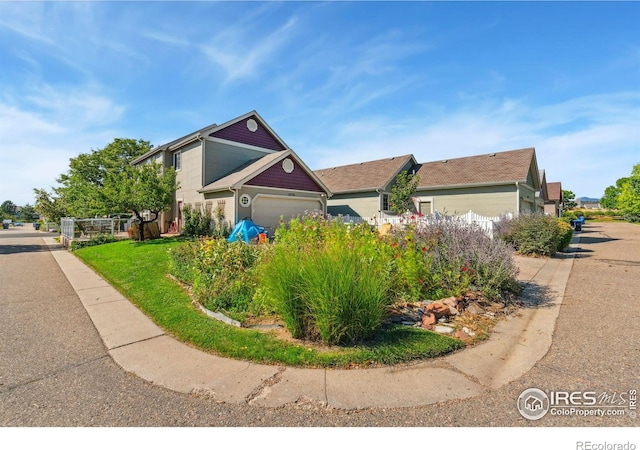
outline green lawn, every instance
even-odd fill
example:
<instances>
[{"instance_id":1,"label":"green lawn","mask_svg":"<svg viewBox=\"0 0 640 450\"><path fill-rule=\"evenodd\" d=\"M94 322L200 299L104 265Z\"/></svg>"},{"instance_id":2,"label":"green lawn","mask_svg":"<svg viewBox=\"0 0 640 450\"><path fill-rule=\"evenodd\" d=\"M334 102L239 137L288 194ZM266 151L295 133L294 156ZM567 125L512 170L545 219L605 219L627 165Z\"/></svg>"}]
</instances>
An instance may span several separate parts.
<instances>
[{"instance_id":1,"label":"green lawn","mask_svg":"<svg viewBox=\"0 0 640 450\"><path fill-rule=\"evenodd\" d=\"M371 343L364 345L318 350L278 339L271 334L230 326L210 318L199 311L185 290L168 276L169 248L180 244L180 240L173 238L144 242L124 241L79 249L73 253L99 273L158 325L179 340L189 343L202 350L222 356L269 364L280 364L305 367L337 367L386 365L439 356L464 347L461 341L420 329L399 326L382 330Z\"/></svg>"}]
</instances>

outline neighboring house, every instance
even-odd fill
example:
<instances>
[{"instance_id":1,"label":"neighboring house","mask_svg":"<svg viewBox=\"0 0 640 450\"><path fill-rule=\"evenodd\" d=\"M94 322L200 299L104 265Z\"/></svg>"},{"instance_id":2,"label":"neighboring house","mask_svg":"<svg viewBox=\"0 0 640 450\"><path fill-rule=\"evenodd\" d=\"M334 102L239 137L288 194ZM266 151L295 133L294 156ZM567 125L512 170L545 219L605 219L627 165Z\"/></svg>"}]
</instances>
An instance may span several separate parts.
<instances>
[{"instance_id":1,"label":"neighboring house","mask_svg":"<svg viewBox=\"0 0 640 450\"><path fill-rule=\"evenodd\" d=\"M544 205L549 201L548 196L548 186L547 186L545 170L540 170L540 189L536 196L536 211L540 213L545 213Z\"/></svg>"},{"instance_id":2,"label":"neighboring house","mask_svg":"<svg viewBox=\"0 0 640 450\"><path fill-rule=\"evenodd\" d=\"M314 172L332 193L332 197L327 201L327 213L334 215L347 215L363 217L369 217L378 215L380 211L389 213L389 194L398 174L402 171L414 172L419 168L413 155L400 156L319 170Z\"/></svg>"},{"instance_id":3,"label":"neighboring house","mask_svg":"<svg viewBox=\"0 0 640 450\"><path fill-rule=\"evenodd\" d=\"M214 124L155 148L133 161L134 165L157 161L165 167L175 167L179 185L171 210L164 213L159 220L162 233L170 229L180 231L182 226L182 211L185 205L213 213L218 210L223 211L225 217L232 225L243 219L252 219L257 225L264 226L271 233L278 227L281 215L286 219L302 214L308 210L319 210L326 213L326 200L331 194L325 185L267 124L255 110L220 125Z\"/></svg>"},{"instance_id":4,"label":"neighboring house","mask_svg":"<svg viewBox=\"0 0 640 450\"><path fill-rule=\"evenodd\" d=\"M562 214L564 203L562 188L561 182L551 182L547 183L548 199L544 206L544 210L545 214L551 215L559 218Z\"/></svg>"},{"instance_id":5,"label":"neighboring house","mask_svg":"<svg viewBox=\"0 0 640 450\"><path fill-rule=\"evenodd\" d=\"M574 201L576 201L576 208L583 209L601 209L600 199L588 198L578 198Z\"/></svg>"},{"instance_id":6,"label":"neighboring house","mask_svg":"<svg viewBox=\"0 0 640 450\"><path fill-rule=\"evenodd\" d=\"M436 212L451 214L463 214L470 211L486 216L497 216L509 212L517 214L537 211L536 196L540 190L541 180L534 148L523 149L417 164L412 154L404 156L320 170L315 172L334 195L328 200L328 212L334 214L340 213L369 217L388 212L388 197L397 175L402 169L419 175L419 183L414 198L414 211L427 215Z\"/></svg>"}]
</instances>

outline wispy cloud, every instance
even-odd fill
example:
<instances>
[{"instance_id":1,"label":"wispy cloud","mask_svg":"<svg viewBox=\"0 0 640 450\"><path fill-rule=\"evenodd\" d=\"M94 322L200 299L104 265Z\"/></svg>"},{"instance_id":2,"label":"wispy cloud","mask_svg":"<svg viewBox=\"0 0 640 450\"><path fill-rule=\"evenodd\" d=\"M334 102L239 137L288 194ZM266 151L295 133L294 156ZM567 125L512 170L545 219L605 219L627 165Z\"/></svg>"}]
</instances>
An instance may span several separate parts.
<instances>
[{"instance_id":1,"label":"wispy cloud","mask_svg":"<svg viewBox=\"0 0 640 450\"><path fill-rule=\"evenodd\" d=\"M630 171L633 164L640 163L640 130L637 125L640 108L640 94L632 92L580 97L564 102L536 107L523 100L516 101L510 100L493 104L475 104L464 109L447 111L437 115L418 116L410 119L400 119L379 115L335 125L336 132L326 134L337 137L310 147L307 152L309 165L314 169L411 153L421 162L529 147L536 147L539 167L546 170L548 181L562 181L564 186L580 195L601 196L605 188ZM578 120L575 128L559 132L559 126Z\"/></svg>"},{"instance_id":2,"label":"wispy cloud","mask_svg":"<svg viewBox=\"0 0 640 450\"><path fill-rule=\"evenodd\" d=\"M296 32L296 17L291 17L286 23L267 35L256 39L247 33L240 33L236 31L230 34L228 29L224 30L207 43L199 46L200 51L212 62L222 68L226 75L224 82L229 83L242 79L258 77L264 64L276 56L277 52L288 42L292 39Z\"/></svg>"}]
</instances>

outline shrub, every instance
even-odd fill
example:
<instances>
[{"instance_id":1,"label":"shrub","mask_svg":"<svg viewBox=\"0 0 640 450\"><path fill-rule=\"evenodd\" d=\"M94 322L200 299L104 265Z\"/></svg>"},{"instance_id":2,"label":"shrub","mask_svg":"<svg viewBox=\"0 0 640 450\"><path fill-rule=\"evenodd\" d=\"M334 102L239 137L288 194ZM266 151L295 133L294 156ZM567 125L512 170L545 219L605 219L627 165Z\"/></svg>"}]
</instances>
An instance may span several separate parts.
<instances>
[{"instance_id":1,"label":"shrub","mask_svg":"<svg viewBox=\"0 0 640 450\"><path fill-rule=\"evenodd\" d=\"M210 234L212 219L210 214L208 214L204 211L192 208L190 205L185 205L182 212L183 216L182 235L189 237L202 237L209 236Z\"/></svg>"},{"instance_id":2,"label":"shrub","mask_svg":"<svg viewBox=\"0 0 640 450\"><path fill-rule=\"evenodd\" d=\"M535 213L533 214L522 214L510 221L506 231L505 230L501 236L506 242L512 245L519 253L527 255L532 255L553 256L557 251L560 244L562 231L556 218L541 214Z\"/></svg>"},{"instance_id":3,"label":"shrub","mask_svg":"<svg viewBox=\"0 0 640 450\"><path fill-rule=\"evenodd\" d=\"M100 245L108 243L116 242L118 239L114 236L110 234L98 234L87 240L73 240L71 243L70 250L73 251L83 248L93 246Z\"/></svg>"},{"instance_id":4,"label":"shrub","mask_svg":"<svg viewBox=\"0 0 640 450\"><path fill-rule=\"evenodd\" d=\"M248 245L243 242L228 243L225 239L211 239L199 241L196 249L195 262L195 274L193 282L194 294L197 301L212 310L221 310L235 312L245 312L250 310L252 301L257 285L253 272L253 268L257 263L263 250L263 246Z\"/></svg>"},{"instance_id":5,"label":"shrub","mask_svg":"<svg viewBox=\"0 0 640 450\"><path fill-rule=\"evenodd\" d=\"M196 238L201 237L227 238L231 230L231 226L229 222L225 220L224 211L221 207L216 208L214 216L209 208L204 208L196 209L188 205L183 206L183 219L182 234L183 236Z\"/></svg>"},{"instance_id":6,"label":"shrub","mask_svg":"<svg viewBox=\"0 0 640 450\"><path fill-rule=\"evenodd\" d=\"M570 245L573 233L573 230L570 224L558 218L558 225L560 229L560 237L559 244L556 251L562 251Z\"/></svg>"},{"instance_id":7,"label":"shrub","mask_svg":"<svg viewBox=\"0 0 640 450\"><path fill-rule=\"evenodd\" d=\"M428 298L439 298L450 295L458 295L473 287L481 291L488 297L498 297L503 290L514 290L518 287L516 278L518 271L511 254L511 249L500 239L491 239L479 228L455 219L447 219L431 223L420 220L392 233L388 239L393 247L397 249L395 261L395 284L398 296L413 301Z\"/></svg>"},{"instance_id":8,"label":"shrub","mask_svg":"<svg viewBox=\"0 0 640 450\"><path fill-rule=\"evenodd\" d=\"M390 248L369 225L349 225L337 218L330 222L318 215L306 215L299 219L293 219L286 228L283 223L276 233L275 242L259 271L263 293L272 303L274 308L282 317L287 327L294 337L322 341L328 344L356 343L371 337L382 325L386 307L390 301Z\"/></svg>"}]
</instances>

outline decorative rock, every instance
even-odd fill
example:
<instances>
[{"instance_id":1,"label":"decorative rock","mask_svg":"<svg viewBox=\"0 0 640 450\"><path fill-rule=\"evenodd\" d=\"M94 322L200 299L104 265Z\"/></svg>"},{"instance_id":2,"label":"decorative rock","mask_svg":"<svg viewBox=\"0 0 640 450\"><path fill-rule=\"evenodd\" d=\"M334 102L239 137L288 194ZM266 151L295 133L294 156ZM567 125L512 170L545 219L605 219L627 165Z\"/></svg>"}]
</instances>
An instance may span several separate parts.
<instances>
[{"instance_id":1,"label":"decorative rock","mask_svg":"<svg viewBox=\"0 0 640 450\"><path fill-rule=\"evenodd\" d=\"M426 329L430 329L436 324L437 320L435 316L435 315L428 311L424 314L423 314L421 323L421 327Z\"/></svg>"},{"instance_id":2,"label":"decorative rock","mask_svg":"<svg viewBox=\"0 0 640 450\"><path fill-rule=\"evenodd\" d=\"M434 314L438 318L451 315L451 310L450 312L450 308L441 302L437 301L432 303L426 307L426 311Z\"/></svg>"},{"instance_id":3,"label":"decorative rock","mask_svg":"<svg viewBox=\"0 0 640 450\"><path fill-rule=\"evenodd\" d=\"M438 325L434 327L434 331L438 333L445 334L449 334L453 333L454 329L453 328L441 325Z\"/></svg>"},{"instance_id":4,"label":"decorative rock","mask_svg":"<svg viewBox=\"0 0 640 450\"><path fill-rule=\"evenodd\" d=\"M475 335L475 332L474 332L467 327L463 327L462 330L464 333L472 337L476 336Z\"/></svg>"},{"instance_id":5,"label":"decorative rock","mask_svg":"<svg viewBox=\"0 0 640 450\"><path fill-rule=\"evenodd\" d=\"M465 341L467 341L471 340L471 338L469 334L462 330L457 330L454 335L455 338Z\"/></svg>"},{"instance_id":6,"label":"decorative rock","mask_svg":"<svg viewBox=\"0 0 640 450\"><path fill-rule=\"evenodd\" d=\"M484 313L484 311L477 303L473 302L466 307L466 311L469 313L473 315L478 315Z\"/></svg>"}]
</instances>

